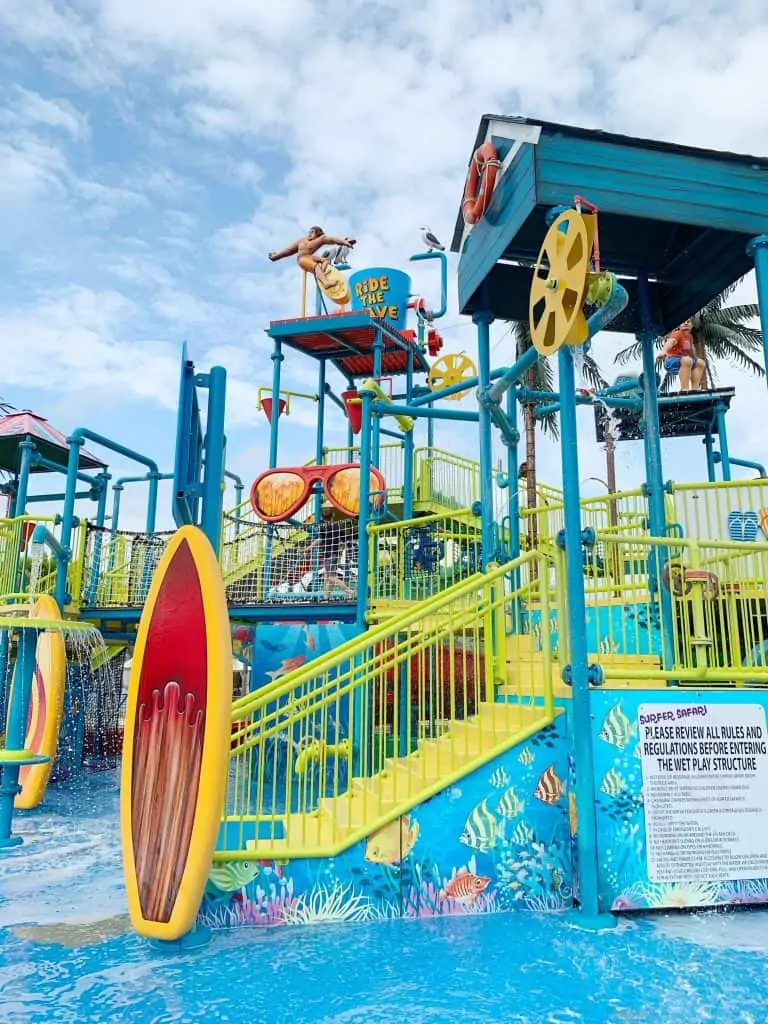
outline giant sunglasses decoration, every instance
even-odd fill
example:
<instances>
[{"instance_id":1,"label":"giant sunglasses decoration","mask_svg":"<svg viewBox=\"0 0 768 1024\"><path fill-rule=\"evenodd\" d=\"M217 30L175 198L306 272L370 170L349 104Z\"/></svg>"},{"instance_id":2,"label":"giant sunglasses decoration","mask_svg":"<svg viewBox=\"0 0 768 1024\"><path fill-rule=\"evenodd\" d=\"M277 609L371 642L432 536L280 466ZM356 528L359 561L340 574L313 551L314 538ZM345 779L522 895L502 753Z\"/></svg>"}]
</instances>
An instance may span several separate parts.
<instances>
[{"instance_id":1,"label":"giant sunglasses decoration","mask_svg":"<svg viewBox=\"0 0 768 1024\"><path fill-rule=\"evenodd\" d=\"M350 463L341 465L292 467L270 469L262 473L253 483L250 495L251 505L256 515L267 522L281 522L295 515L311 496L313 484L321 482L326 497L339 512L347 516L359 516L361 475L359 463ZM379 509L383 504L386 487L384 478L378 469L371 467L369 479L372 505Z\"/></svg>"}]
</instances>

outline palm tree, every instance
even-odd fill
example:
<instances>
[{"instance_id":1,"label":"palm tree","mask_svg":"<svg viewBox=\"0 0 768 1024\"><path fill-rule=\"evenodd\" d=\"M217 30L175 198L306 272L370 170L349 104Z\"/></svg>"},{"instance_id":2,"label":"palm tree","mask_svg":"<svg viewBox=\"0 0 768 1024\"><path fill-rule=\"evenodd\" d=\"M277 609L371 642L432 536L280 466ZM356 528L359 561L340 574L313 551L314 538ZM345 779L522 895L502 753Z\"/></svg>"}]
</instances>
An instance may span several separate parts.
<instances>
[{"instance_id":1,"label":"palm tree","mask_svg":"<svg viewBox=\"0 0 768 1024\"><path fill-rule=\"evenodd\" d=\"M747 325L759 316L759 307L755 304L725 305L726 301L734 293L739 281L725 289L691 318L696 356L706 359L707 370L702 383L705 388L717 383L716 363L725 361L734 366L760 376L765 374L764 366L752 354L759 356L762 351L763 342L761 330ZM616 353L615 362L624 364L641 356L642 346L639 340ZM674 378L668 374L662 383L661 392L666 393L671 390ZM661 336L654 341L658 349L664 344L665 336Z\"/></svg>"}]
</instances>

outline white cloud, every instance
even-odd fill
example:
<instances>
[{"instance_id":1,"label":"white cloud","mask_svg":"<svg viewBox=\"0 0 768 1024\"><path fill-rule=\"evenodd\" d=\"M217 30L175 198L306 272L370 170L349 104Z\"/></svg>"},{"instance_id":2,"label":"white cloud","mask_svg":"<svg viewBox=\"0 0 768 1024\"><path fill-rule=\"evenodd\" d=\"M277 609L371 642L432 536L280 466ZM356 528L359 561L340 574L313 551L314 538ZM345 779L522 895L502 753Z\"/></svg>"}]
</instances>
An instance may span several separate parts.
<instances>
[{"instance_id":1,"label":"white cloud","mask_svg":"<svg viewBox=\"0 0 768 1024\"><path fill-rule=\"evenodd\" d=\"M265 420L256 411L256 388L271 381L270 343L262 332L269 319L298 315L301 282L293 260L271 266L265 253L296 238L312 223L359 237L354 265L405 265L426 222L445 240L452 232L472 142L481 113L522 111L534 116L710 147L768 154L768 115L756 82L768 39L768 13L762 0L585 0L580 4L494 0L472 6L464 0L331 0L326 6L298 0L270 4L241 0L190 0L184 5L145 0L70 0L6 0L0 6L0 36L26 49L36 88L16 91L16 112L0 134L0 208L16 225L11 248L18 254L20 284L12 303L0 309L0 345L23 336L26 358L10 356L6 376L10 386L24 387L43 365L48 388L98 386L126 401L170 410L175 403L179 344L186 337L200 366L218 360L229 367L230 451L249 453L248 473L265 462L263 440L250 436ZM764 399L765 385L728 370L722 378L739 382L730 420L733 452L754 454L761 445L752 428L754 404ZM455 258L451 257L450 313L444 321L446 351L476 352L473 327L456 313ZM285 426L286 452L312 451L312 406L299 406ZM668 477L704 470L700 447L683 442L665 446ZM581 412L581 476L603 475L590 414ZM284 386L314 391L315 365L291 352L284 363ZM436 304L439 288L434 266L410 264L414 288ZM618 453L621 482L634 483L642 472L642 457L635 446ZM471 430L437 429L447 448L477 454ZM559 448L541 441L542 472L559 479ZM607 335L595 346L610 373L613 353L626 339ZM494 366L512 361L508 338L494 352ZM113 229L118 216L131 223L129 232Z\"/></svg>"},{"instance_id":2,"label":"white cloud","mask_svg":"<svg viewBox=\"0 0 768 1024\"><path fill-rule=\"evenodd\" d=\"M16 86L9 103L3 114L3 119L27 126L37 125L59 130L76 140L86 139L91 135L87 119L70 101L59 99L47 99L35 92Z\"/></svg>"}]
</instances>

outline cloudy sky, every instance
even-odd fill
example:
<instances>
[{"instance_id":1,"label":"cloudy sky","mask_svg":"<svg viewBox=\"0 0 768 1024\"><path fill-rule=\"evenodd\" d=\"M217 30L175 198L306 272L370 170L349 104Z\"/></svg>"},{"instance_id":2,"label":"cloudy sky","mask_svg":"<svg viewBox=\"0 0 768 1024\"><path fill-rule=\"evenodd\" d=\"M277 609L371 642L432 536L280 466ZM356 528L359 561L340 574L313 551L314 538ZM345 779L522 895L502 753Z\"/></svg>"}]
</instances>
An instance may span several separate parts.
<instances>
[{"instance_id":1,"label":"cloudy sky","mask_svg":"<svg viewBox=\"0 0 768 1024\"><path fill-rule=\"evenodd\" d=\"M279 0L0 0L0 393L6 400L41 412L64 430L86 424L171 466L180 348L185 339L200 371L220 362L229 370L228 428L230 464L248 482L267 464L265 419L256 410L256 389L270 380L266 327L269 319L298 314L299 282L293 261L272 265L267 250L291 241L312 222L359 239L354 265L402 265L419 246L419 226L427 222L445 240L452 231L474 134L483 112L512 113L709 147L768 155L768 108L755 80L768 52L768 11L763 0L486 0L481 5L464 0ZM755 403L764 403L765 386L728 369L720 376L740 389L730 420L732 453L762 457L761 438L753 429ZM666 476L693 480L704 474L702 446L678 442L667 449ZM315 450L308 405L285 428L284 461L309 458ZM473 329L458 317L453 276L450 309L443 326L447 350L473 352ZM583 412L582 478L603 468L589 412ZM312 389L314 366L290 355L284 370L294 390ZM642 462L635 445L619 453L620 484L636 483ZM503 325L494 325L494 366L512 358ZM421 265L414 288L437 300L433 267ZM559 450L542 443L544 476L559 480ZM610 375L612 355L621 339L605 335L595 349ZM472 439L443 430L437 442L472 453ZM345 436L340 414L332 419L330 442ZM142 498L138 493L123 505L134 516ZM755 296L751 277L738 297Z\"/></svg>"}]
</instances>

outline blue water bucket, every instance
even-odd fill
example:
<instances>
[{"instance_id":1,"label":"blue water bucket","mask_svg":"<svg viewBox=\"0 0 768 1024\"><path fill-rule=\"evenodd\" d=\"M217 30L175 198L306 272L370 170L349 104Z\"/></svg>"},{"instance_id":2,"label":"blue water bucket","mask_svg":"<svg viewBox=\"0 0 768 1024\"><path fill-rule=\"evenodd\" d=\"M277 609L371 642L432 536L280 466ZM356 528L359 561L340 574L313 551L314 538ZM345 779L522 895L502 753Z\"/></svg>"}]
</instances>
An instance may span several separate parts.
<instances>
[{"instance_id":1,"label":"blue water bucket","mask_svg":"<svg viewBox=\"0 0 768 1024\"><path fill-rule=\"evenodd\" d=\"M411 278L401 270L383 267L377 267L358 271L350 276L349 281L352 296L351 303L351 310L370 310L375 317L387 321L396 329L401 331L406 327L408 301L411 288Z\"/></svg>"}]
</instances>

